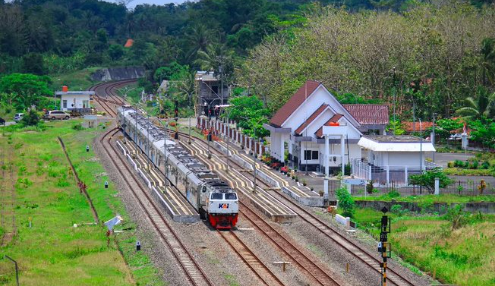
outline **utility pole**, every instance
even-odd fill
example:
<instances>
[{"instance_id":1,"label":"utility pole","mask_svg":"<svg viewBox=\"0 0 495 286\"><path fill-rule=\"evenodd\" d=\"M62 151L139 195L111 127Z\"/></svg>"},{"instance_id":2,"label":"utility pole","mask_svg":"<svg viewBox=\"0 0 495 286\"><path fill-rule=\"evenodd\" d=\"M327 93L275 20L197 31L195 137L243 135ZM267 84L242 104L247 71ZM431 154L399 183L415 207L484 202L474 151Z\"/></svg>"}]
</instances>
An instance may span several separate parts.
<instances>
[{"instance_id":1,"label":"utility pole","mask_svg":"<svg viewBox=\"0 0 495 286\"><path fill-rule=\"evenodd\" d=\"M175 130L174 139L178 140L179 139L178 128L178 102L176 99L175 104L174 114L175 116Z\"/></svg>"},{"instance_id":2,"label":"utility pole","mask_svg":"<svg viewBox=\"0 0 495 286\"><path fill-rule=\"evenodd\" d=\"M421 118L419 118L420 128L420 174L423 174L423 155L422 146L423 140L422 135L423 137L422 130L422 123ZM420 194L422 194L422 185L420 185Z\"/></svg>"},{"instance_id":3,"label":"utility pole","mask_svg":"<svg viewBox=\"0 0 495 286\"><path fill-rule=\"evenodd\" d=\"M253 164L253 193L256 193L256 178L257 180L256 173L256 152L254 153ZM256 127L254 127L254 134L256 137Z\"/></svg>"},{"instance_id":4,"label":"utility pole","mask_svg":"<svg viewBox=\"0 0 495 286\"><path fill-rule=\"evenodd\" d=\"M396 135L396 124L397 126L396 119L396 83L396 67L393 67L393 84L394 88L393 101L393 113L394 127L393 134Z\"/></svg>"},{"instance_id":5,"label":"utility pole","mask_svg":"<svg viewBox=\"0 0 495 286\"><path fill-rule=\"evenodd\" d=\"M389 217L386 214L389 210L385 207L382 208L383 215L381 219L381 224L380 241L378 244L378 252L381 253L383 263L380 263L381 273L381 286L387 286L387 278L386 274L387 266L387 259L391 257L391 248L388 242L388 235L391 231L391 226Z\"/></svg>"},{"instance_id":6,"label":"utility pole","mask_svg":"<svg viewBox=\"0 0 495 286\"><path fill-rule=\"evenodd\" d=\"M432 135L432 144L434 148L435 146L436 137L435 130L435 126L436 122L435 122L437 113L433 113L433 118ZM432 158L433 156L433 162L435 162L435 153L437 152L433 152Z\"/></svg>"}]
</instances>

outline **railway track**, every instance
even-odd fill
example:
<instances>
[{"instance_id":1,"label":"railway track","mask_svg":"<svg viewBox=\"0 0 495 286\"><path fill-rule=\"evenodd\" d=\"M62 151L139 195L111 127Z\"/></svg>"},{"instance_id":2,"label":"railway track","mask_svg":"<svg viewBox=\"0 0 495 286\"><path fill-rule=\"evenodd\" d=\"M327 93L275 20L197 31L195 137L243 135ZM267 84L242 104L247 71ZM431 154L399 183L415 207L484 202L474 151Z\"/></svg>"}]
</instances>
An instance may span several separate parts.
<instances>
[{"instance_id":1,"label":"railway track","mask_svg":"<svg viewBox=\"0 0 495 286\"><path fill-rule=\"evenodd\" d=\"M234 231L223 231L217 230L221 237L230 245L232 250L238 254L239 256L258 278L266 284L264 285L285 285L255 254L244 244Z\"/></svg>"},{"instance_id":2,"label":"railway track","mask_svg":"<svg viewBox=\"0 0 495 286\"><path fill-rule=\"evenodd\" d=\"M100 142L108 156L125 182L130 188L132 194L142 209L145 214L149 219L153 227L170 250L189 281L193 285L214 285L209 279L196 261L192 255L181 241L178 235L164 217L160 209L155 203L153 199L146 190L139 182L140 180L130 168L126 162L122 158L111 141L112 137L119 131L116 127L106 133L103 137L100 138Z\"/></svg>"},{"instance_id":3,"label":"railway track","mask_svg":"<svg viewBox=\"0 0 495 286\"><path fill-rule=\"evenodd\" d=\"M118 88L129 84L137 80L128 80L106 83L100 83L93 86L88 89L95 92L94 100L99 104L108 115L112 117L116 117L116 113L115 108L122 105L126 104L125 100L123 100L120 96L116 95L114 91ZM101 93L105 95L105 99L99 94L101 89L103 89Z\"/></svg>"},{"instance_id":4,"label":"railway track","mask_svg":"<svg viewBox=\"0 0 495 286\"><path fill-rule=\"evenodd\" d=\"M287 198L282 194L278 192L269 193L286 206L290 208L303 220L316 229L326 237L338 244L351 255L363 263L377 273L381 273L380 264L381 260L371 254L357 243L346 237L323 221L291 200ZM415 285L415 283L411 281L390 267L387 270L387 280L389 284L411 286ZM251 172L238 172L239 175L251 181L253 176ZM239 166L235 161L231 160L229 162L230 166L236 166L235 169L240 170L244 170L243 166ZM225 158L224 154L212 147L210 150L215 153L220 155L219 159ZM207 142L200 138L193 138L198 142L206 146ZM260 180L257 180L257 186L262 185L269 187L266 183ZM183 132L179 132L184 137L188 135Z\"/></svg>"},{"instance_id":5,"label":"railway track","mask_svg":"<svg viewBox=\"0 0 495 286\"><path fill-rule=\"evenodd\" d=\"M303 251L285 234L277 230L254 211L250 209L252 207L239 200L241 207L238 212L247 220L251 222L259 231L263 235L277 247L281 253L283 253L291 260L292 264L297 266L304 273L318 285L341 285L329 274L330 270L315 261L315 259ZM191 151L191 153L201 159L210 169L215 170L227 181L233 186L240 188L245 188L248 184L242 176L235 176L231 173L218 172L223 170L223 166L213 163L207 159L206 149L198 146L196 142L202 140L195 138L197 140L192 140L192 144L183 144L183 146ZM222 156L216 157L220 159ZM235 172L239 174L240 172Z\"/></svg>"}]
</instances>

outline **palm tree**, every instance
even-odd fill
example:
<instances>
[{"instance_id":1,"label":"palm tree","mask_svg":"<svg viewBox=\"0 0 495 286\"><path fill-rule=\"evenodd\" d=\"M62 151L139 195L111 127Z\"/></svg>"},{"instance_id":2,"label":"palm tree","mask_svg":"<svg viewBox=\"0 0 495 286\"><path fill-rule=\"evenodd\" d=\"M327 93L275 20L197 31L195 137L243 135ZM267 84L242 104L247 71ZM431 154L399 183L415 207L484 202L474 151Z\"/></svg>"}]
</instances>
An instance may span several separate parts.
<instances>
[{"instance_id":1,"label":"palm tree","mask_svg":"<svg viewBox=\"0 0 495 286\"><path fill-rule=\"evenodd\" d=\"M483 76L483 83L486 87L488 81L493 82L494 78L495 70L495 39L493 38L485 38L482 42L481 53L483 58L482 62Z\"/></svg>"},{"instance_id":2,"label":"palm tree","mask_svg":"<svg viewBox=\"0 0 495 286\"><path fill-rule=\"evenodd\" d=\"M233 55L232 51L228 49L225 44L214 43L216 44L209 44L205 51L198 51L198 59L194 63L200 66L204 70L208 71L213 70L215 75L220 75L220 80L222 83L222 88L228 80L233 73ZM222 90L222 105L224 102L224 95Z\"/></svg>"},{"instance_id":3,"label":"palm tree","mask_svg":"<svg viewBox=\"0 0 495 286\"><path fill-rule=\"evenodd\" d=\"M469 97L465 99L465 106L458 109L455 113L469 120L473 120L478 119L485 117L492 119L495 117L495 93L490 95L488 91L485 87L480 86L478 89L478 94L477 98Z\"/></svg>"},{"instance_id":4,"label":"palm tree","mask_svg":"<svg viewBox=\"0 0 495 286\"><path fill-rule=\"evenodd\" d=\"M209 30L203 25L197 25L192 28L190 32L185 34L186 41L189 43L190 48L187 54L188 59L193 59L199 51L206 51L207 47L212 41L213 36L210 30Z\"/></svg>"}]
</instances>

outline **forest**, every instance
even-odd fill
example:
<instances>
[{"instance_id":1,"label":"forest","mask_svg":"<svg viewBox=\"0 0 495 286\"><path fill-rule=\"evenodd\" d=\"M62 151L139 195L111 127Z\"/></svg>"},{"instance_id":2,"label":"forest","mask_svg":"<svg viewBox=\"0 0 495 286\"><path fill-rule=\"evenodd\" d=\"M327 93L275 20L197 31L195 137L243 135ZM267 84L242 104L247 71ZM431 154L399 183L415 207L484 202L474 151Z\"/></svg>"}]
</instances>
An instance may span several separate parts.
<instances>
[{"instance_id":1,"label":"forest","mask_svg":"<svg viewBox=\"0 0 495 286\"><path fill-rule=\"evenodd\" d=\"M471 118L474 126L492 126L495 112L495 7L491 1L461 1L447 0L425 1L403 0L322 0L318 1L300 0L208 0L162 5L140 5L129 11L124 5L94 0L17 0L10 2L0 1L0 78L13 73L10 78L4 78L0 90L2 102L12 102L13 97L10 79L18 79L30 74L41 76L52 76L91 67L143 65L147 70L147 77L139 83L148 92L154 92L163 78L183 82L170 90L168 99L179 99L182 107L190 106L195 70L212 70L238 94L245 94L244 89L257 96L267 110L260 114L269 114L279 108L306 79L322 81L339 99L349 102L389 104L396 107L400 121L418 120L431 121L434 114L437 119L455 117ZM23 100L15 109L25 109L31 102ZM128 39L134 40L132 47L123 47ZM40 77L41 81L49 83L50 78ZM161 105L171 106L169 101Z\"/></svg>"}]
</instances>

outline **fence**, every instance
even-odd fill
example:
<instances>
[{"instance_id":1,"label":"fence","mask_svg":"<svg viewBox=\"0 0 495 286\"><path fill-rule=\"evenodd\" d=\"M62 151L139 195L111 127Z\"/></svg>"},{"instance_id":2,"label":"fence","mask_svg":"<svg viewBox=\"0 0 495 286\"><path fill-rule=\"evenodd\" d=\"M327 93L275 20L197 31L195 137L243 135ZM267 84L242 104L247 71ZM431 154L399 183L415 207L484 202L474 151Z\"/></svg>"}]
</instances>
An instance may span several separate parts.
<instances>
[{"instance_id":1,"label":"fence","mask_svg":"<svg viewBox=\"0 0 495 286\"><path fill-rule=\"evenodd\" d=\"M423 166L384 166L375 166L359 159L356 159L351 162L351 172L355 177L364 179L368 181L372 181L380 186L389 186L392 184L396 187L404 187L409 185L409 176L416 174L421 174L420 169L429 170L437 167L435 164L425 161Z\"/></svg>"},{"instance_id":2,"label":"fence","mask_svg":"<svg viewBox=\"0 0 495 286\"><path fill-rule=\"evenodd\" d=\"M392 181L388 186L380 187L374 187L372 193L365 193L365 186L351 185L351 194L354 196L372 196L376 197L384 195L391 191L396 191L402 195L400 196L411 196L432 194L432 191L424 187L414 186L401 186ZM457 180L450 185L444 188L440 188L440 194L451 194L468 196L489 195L495 195L495 188L488 183L482 194L478 188L482 179L470 180L465 181ZM340 181L334 180L329 180L329 193L330 197L335 196L335 190L341 187Z\"/></svg>"},{"instance_id":3,"label":"fence","mask_svg":"<svg viewBox=\"0 0 495 286\"><path fill-rule=\"evenodd\" d=\"M255 139L243 134L240 130L235 127L235 123L231 121L224 121L217 119L210 119L203 117L197 117L197 128L206 131L211 132L215 136L222 135L225 139L229 138L230 142L235 144L244 149L256 154L260 156L270 150L260 142Z\"/></svg>"}]
</instances>

